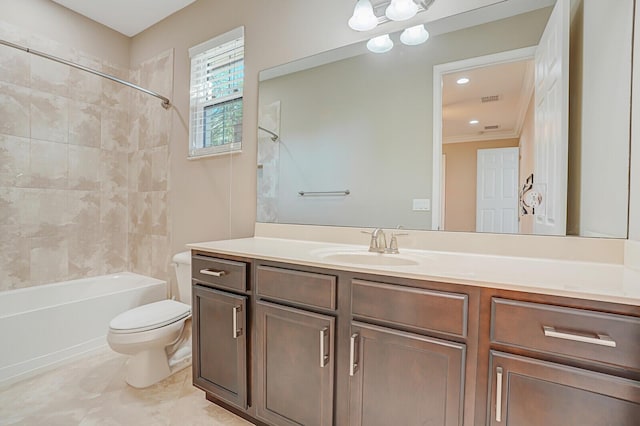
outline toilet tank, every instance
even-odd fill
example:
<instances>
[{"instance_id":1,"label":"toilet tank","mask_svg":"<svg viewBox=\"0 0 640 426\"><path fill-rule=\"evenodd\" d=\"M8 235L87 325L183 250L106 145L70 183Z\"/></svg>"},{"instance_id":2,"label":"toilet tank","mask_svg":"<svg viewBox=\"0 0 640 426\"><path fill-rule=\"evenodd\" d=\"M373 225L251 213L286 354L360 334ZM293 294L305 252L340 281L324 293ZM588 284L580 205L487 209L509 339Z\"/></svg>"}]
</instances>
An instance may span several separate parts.
<instances>
[{"instance_id":1,"label":"toilet tank","mask_svg":"<svg viewBox=\"0 0 640 426\"><path fill-rule=\"evenodd\" d=\"M190 251L184 251L173 256L173 263L176 274L178 292L177 299L182 302L187 304L191 304L191 255Z\"/></svg>"}]
</instances>

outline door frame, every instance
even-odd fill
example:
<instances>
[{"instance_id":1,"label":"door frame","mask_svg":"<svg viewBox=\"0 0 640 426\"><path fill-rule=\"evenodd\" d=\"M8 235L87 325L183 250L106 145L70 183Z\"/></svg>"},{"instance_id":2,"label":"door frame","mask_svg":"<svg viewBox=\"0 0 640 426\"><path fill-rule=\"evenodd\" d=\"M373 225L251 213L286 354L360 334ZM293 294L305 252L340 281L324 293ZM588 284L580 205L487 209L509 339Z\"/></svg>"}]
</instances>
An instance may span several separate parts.
<instances>
[{"instance_id":1,"label":"door frame","mask_svg":"<svg viewBox=\"0 0 640 426\"><path fill-rule=\"evenodd\" d=\"M444 218L442 214L443 195L441 179L442 173L442 77L446 74L487 66L534 59L537 45L488 55L486 55L437 65L433 66L433 135L432 206L432 230L444 230L443 222ZM532 84L530 89L532 94L534 88Z\"/></svg>"}]
</instances>

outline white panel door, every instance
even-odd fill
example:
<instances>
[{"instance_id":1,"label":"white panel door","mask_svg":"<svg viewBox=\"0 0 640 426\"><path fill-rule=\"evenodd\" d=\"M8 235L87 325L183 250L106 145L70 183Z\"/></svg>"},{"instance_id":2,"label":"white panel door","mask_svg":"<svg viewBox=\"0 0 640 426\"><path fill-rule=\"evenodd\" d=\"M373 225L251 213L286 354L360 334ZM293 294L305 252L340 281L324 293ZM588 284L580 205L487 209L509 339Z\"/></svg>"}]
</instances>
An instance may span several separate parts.
<instances>
[{"instance_id":1,"label":"white panel door","mask_svg":"<svg viewBox=\"0 0 640 426\"><path fill-rule=\"evenodd\" d=\"M518 233L518 194L519 148L481 149L477 151L477 173L476 232L509 233Z\"/></svg>"},{"instance_id":2,"label":"white panel door","mask_svg":"<svg viewBox=\"0 0 640 426\"><path fill-rule=\"evenodd\" d=\"M534 233L546 235L566 235L567 199L568 153L569 57L570 0L558 0L555 6L536 51L535 60L535 143L534 184L542 195L542 205L536 212L534 223Z\"/></svg>"}]
</instances>

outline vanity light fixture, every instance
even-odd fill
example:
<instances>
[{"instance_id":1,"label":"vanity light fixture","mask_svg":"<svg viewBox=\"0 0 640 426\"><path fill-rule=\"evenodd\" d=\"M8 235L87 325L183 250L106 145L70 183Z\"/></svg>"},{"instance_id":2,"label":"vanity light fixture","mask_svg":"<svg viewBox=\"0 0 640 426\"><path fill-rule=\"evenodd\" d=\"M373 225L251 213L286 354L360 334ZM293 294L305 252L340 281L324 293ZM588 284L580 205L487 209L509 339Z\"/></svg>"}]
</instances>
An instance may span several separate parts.
<instances>
[{"instance_id":1,"label":"vanity light fixture","mask_svg":"<svg viewBox=\"0 0 640 426\"><path fill-rule=\"evenodd\" d=\"M423 24L410 27L405 29L402 33L400 37L401 42L406 45L418 45L423 43L427 41L429 37L429 33L428 32Z\"/></svg>"},{"instance_id":2,"label":"vanity light fixture","mask_svg":"<svg viewBox=\"0 0 640 426\"><path fill-rule=\"evenodd\" d=\"M386 34L370 39L367 43L367 47L371 52L378 53L384 53L390 51L393 47L393 42L388 34Z\"/></svg>"},{"instance_id":3,"label":"vanity light fixture","mask_svg":"<svg viewBox=\"0 0 640 426\"><path fill-rule=\"evenodd\" d=\"M401 21L409 19L413 17L417 14L428 10L436 0L357 0L353 13L348 22L349 27L357 31L367 31L373 29L379 24L383 24L391 20L396 21Z\"/></svg>"},{"instance_id":4,"label":"vanity light fixture","mask_svg":"<svg viewBox=\"0 0 640 426\"><path fill-rule=\"evenodd\" d=\"M460 78L455 82L459 85L464 85L470 82L470 79L466 77L461 77L463 78Z\"/></svg>"},{"instance_id":5,"label":"vanity light fixture","mask_svg":"<svg viewBox=\"0 0 640 426\"><path fill-rule=\"evenodd\" d=\"M479 120L475 119L472 120L471 121L470 119L469 124L474 125L479 124Z\"/></svg>"},{"instance_id":6,"label":"vanity light fixture","mask_svg":"<svg viewBox=\"0 0 640 426\"><path fill-rule=\"evenodd\" d=\"M391 0L390 5L386 8L385 12L385 16L389 19L395 21L402 21L407 20L413 17L417 14L418 8L417 4L412 0Z\"/></svg>"},{"instance_id":7,"label":"vanity light fixture","mask_svg":"<svg viewBox=\"0 0 640 426\"><path fill-rule=\"evenodd\" d=\"M378 20L373 11L373 6L369 0L358 0L354 9L354 13L348 22L349 27L357 31L367 31L375 28L378 24Z\"/></svg>"}]
</instances>

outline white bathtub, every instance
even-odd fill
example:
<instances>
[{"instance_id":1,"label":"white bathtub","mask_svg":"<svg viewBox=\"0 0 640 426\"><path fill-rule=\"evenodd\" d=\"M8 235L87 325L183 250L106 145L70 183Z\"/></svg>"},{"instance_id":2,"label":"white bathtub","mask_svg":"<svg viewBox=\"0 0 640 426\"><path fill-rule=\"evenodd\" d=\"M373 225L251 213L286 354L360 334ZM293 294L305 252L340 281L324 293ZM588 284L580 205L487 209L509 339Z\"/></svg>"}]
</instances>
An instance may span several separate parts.
<instances>
[{"instance_id":1,"label":"white bathtub","mask_svg":"<svg viewBox=\"0 0 640 426\"><path fill-rule=\"evenodd\" d=\"M13 382L67 361L82 354L105 346L109 322L116 315L134 307L166 298L166 282L148 277L131 273L115 274L0 292L0 385Z\"/></svg>"}]
</instances>

